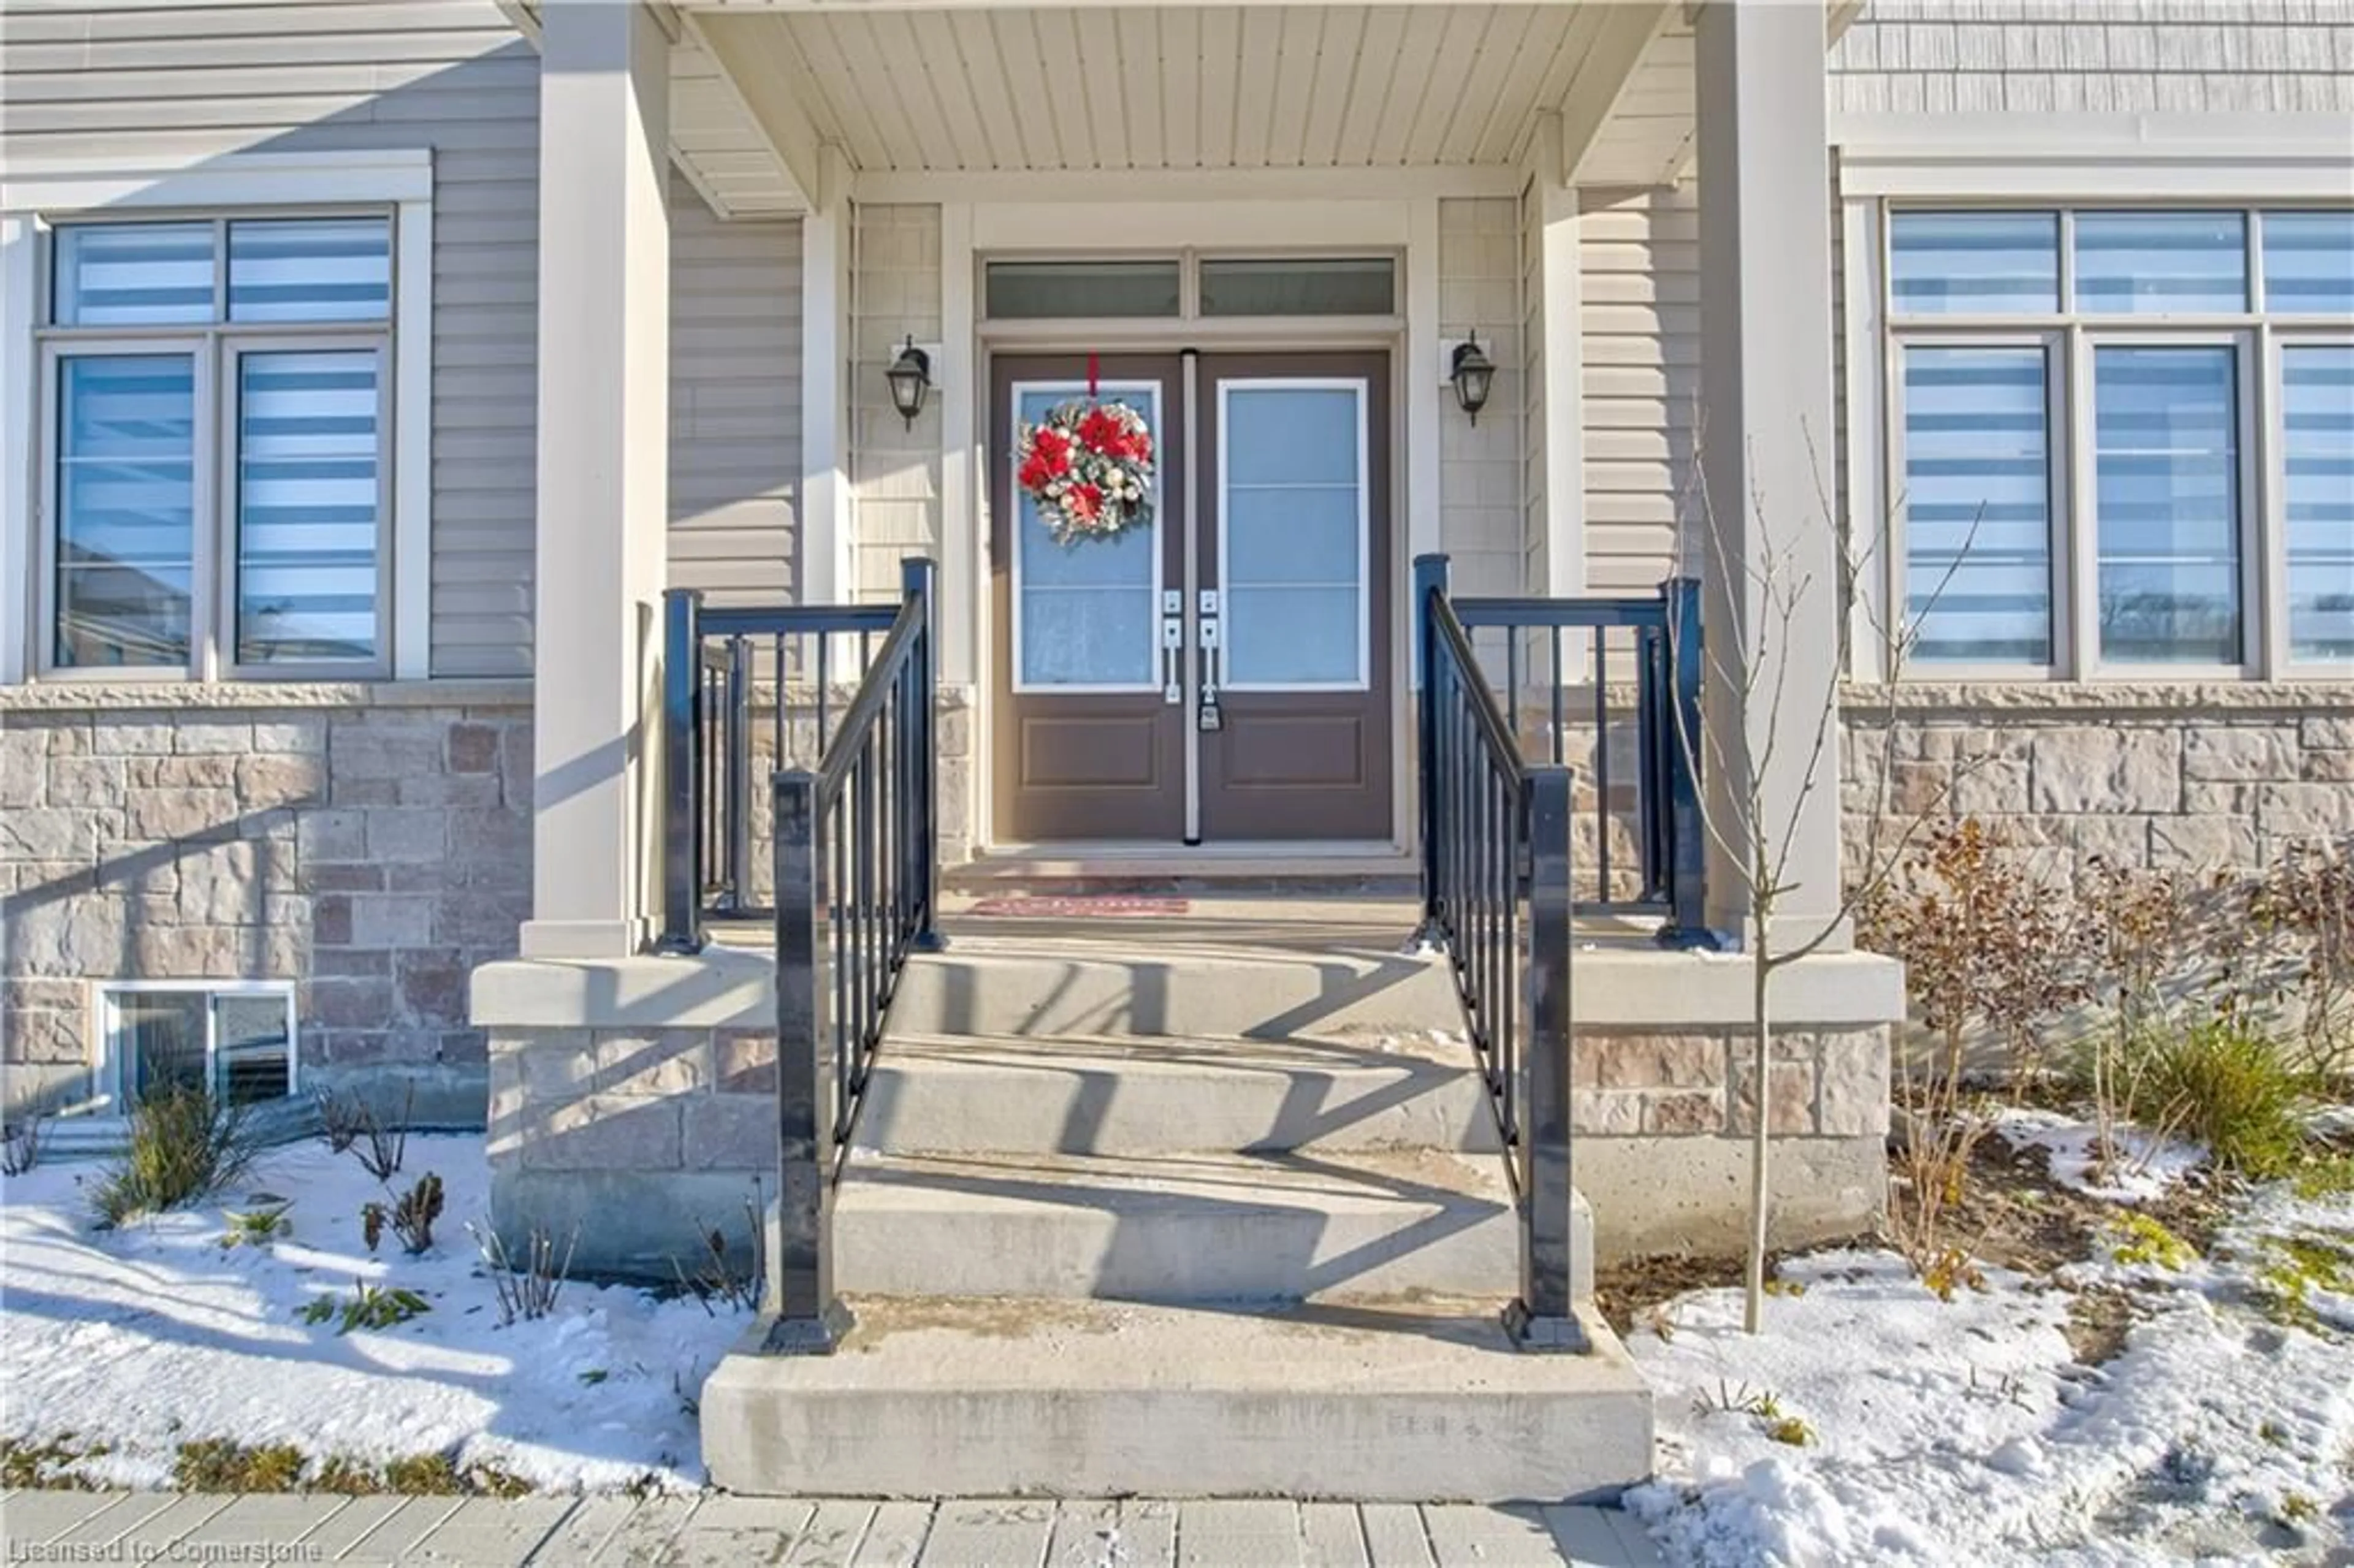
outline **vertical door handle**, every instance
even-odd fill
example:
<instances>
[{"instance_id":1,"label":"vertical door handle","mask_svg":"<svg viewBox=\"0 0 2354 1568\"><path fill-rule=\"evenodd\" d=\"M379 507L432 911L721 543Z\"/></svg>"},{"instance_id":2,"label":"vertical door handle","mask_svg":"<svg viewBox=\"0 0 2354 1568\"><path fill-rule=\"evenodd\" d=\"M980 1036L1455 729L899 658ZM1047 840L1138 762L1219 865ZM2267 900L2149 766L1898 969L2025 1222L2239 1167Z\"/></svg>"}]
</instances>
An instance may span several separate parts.
<instances>
[{"instance_id":1,"label":"vertical door handle","mask_svg":"<svg viewBox=\"0 0 2354 1568\"><path fill-rule=\"evenodd\" d=\"M1171 616L1162 620L1161 629L1161 661L1164 684L1164 705L1180 706L1182 703L1182 667L1183 632L1182 617Z\"/></svg>"}]
</instances>

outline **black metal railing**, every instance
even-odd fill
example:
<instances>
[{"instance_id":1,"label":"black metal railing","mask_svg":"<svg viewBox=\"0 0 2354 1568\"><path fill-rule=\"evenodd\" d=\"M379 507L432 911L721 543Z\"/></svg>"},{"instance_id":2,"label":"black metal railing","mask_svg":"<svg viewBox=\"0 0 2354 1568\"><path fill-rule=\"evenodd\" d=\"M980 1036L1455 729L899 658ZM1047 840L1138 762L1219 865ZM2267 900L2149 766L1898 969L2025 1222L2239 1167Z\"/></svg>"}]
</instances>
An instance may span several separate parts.
<instances>
[{"instance_id":1,"label":"black metal railing","mask_svg":"<svg viewBox=\"0 0 2354 1568\"><path fill-rule=\"evenodd\" d=\"M1445 590L1442 562L1435 573L1427 557L1417 563L1416 599L1423 686L1419 728L1426 938L1442 944L1503 1139L1521 1222L1520 1293L1512 1313L1514 1331L1531 1348L1583 1349L1572 1303L1592 1283L1575 1278L1570 1135L1571 772L1560 763L1527 764Z\"/></svg>"},{"instance_id":2,"label":"black metal railing","mask_svg":"<svg viewBox=\"0 0 2354 1568\"><path fill-rule=\"evenodd\" d=\"M1578 900L1579 914L1659 914L1663 945L1706 944L1700 781L1702 639L1699 582L1691 578L1670 578L1649 597L1568 599L1447 597L1455 618L1476 646L1483 631L1502 634L1486 641L1501 654L1486 667L1491 689L1500 685L1501 717L1516 745L1557 765L1571 759L1573 736L1590 727L1591 895ZM1426 555L1416 561L1416 591L1447 591L1447 557ZM1633 800L1628 812L1616 775L1625 743ZM1629 830L1634 864L1625 865L1617 842L1621 824ZM1614 664L1622 661L1632 675L1631 705L1623 682L1614 683ZM1572 669L1573 637L1585 638L1585 668ZM1591 689L1573 712L1573 679Z\"/></svg>"},{"instance_id":3,"label":"black metal railing","mask_svg":"<svg viewBox=\"0 0 2354 1568\"><path fill-rule=\"evenodd\" d=\"M832 1197L896 983L910 952L938 948L934 630L930 562L908 562L909 590L816 766L779 770L772 778L781 1217L772 1281L777 1316L769 1348L780 1351L830 1351L848 1326L848 1314L832 1287Z\"/></svg>"},{"instance_id":4,"label":"black metal railing","mask_svg":"<svg viewBox=\"0 0 2354 1568\"><path fill-rule=\"evenodd\" d=\"M773 890L761 884L768 865L758 848L768 831L766 774L816 764L837 736L852 705L844 685L863 682L874 667L877 648L912 601L932 598L933 565L927 559L903 562L903 594L899 603L713 609L699 589L665 592L665 653L662 732L665 768L663 927L657 949L689 953L703 946L706 918L764 919L773 912Z\"/></svg>"}]
</instances>

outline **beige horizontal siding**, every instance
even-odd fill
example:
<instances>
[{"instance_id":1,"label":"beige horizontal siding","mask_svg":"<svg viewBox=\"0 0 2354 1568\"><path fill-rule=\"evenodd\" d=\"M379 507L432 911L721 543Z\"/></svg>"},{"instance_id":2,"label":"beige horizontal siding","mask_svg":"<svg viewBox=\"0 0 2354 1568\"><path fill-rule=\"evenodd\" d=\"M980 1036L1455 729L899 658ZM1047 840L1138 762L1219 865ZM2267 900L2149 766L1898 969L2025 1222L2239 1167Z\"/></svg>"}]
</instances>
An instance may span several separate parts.
<instances>
[{"instance_id":1,"label":"beige horizontal siding","mask_svg":"<svg viewBox=\"0 0 2354 1568\"><path fill-rule=\"evenodd\" d=\"M1580 222L1583 430L1588 586L1596 593L1647 591L1673 571L1679 509L1690 505L1686 493L1699 367L1697 196L1689 184L1674 190L1587 194Z\"/></svg>"},{"instance_id":2,"label":"beige horizontal siding","mask_svg":"<svg viewBox=\"0 0 2354 1568\"><path fill-rule=\"evenodd\" d=\"M801 426L801 227L798 221L720 222L683 179L673 179L671 207L673 280L669 579L672 586L704 588L714 604L780 603L792 597L800 578L796 526Z\"/></svg>"},{"instance_id":3,"label":"beige horizontal siding","mask_svg":"<svg viewBox=\"0 0 2354 1568\"><path fill-rule=\"evenodd\" d=\"M1874 0L1830 53L1830 107L1836 113L2354 111L2354 8L2338 0Z\"/></svg>"},{"instance_id":4,"label":"beige horizontal siding","mask_svg":"<svg viewBox=\"0 0 2354 1568\"><path fill-rule=\"evenodd\" d=\"M63 157L193 164L228 153L431 148L435 158L435 258L431 668L437 675L509 675L529 673L535 408L537 57L489 0L404 0L363 4L283 0L258 4L144 5L0 2L0 160Z\"/></svg>"}]
</instances>

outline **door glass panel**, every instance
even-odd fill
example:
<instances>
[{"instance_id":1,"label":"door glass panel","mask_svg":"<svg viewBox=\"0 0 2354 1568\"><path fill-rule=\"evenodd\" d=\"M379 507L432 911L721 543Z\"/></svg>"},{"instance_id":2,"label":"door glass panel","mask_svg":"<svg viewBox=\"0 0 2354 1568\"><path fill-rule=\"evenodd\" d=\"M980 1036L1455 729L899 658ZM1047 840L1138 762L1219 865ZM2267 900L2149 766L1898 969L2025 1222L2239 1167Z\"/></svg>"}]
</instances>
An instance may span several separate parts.
<instances>
[{"instance_id":1,"label":"door glass panel","mask_svg":"<svg viewBox=\"0 0 2354 1568\"><path fill-rule=\"evenodd\" d=\"M1220 550L1225 595L1225 683L1233 687L1363 686L1368 678L1364 665L1367 507L1362 383L1275 384L1231 382L1222 384Z\"/></svg>"},{"instance_id":2,"label":"door glass panel","mask_svg":"<svg viewBox=\"0 0 2354 1568\"><path fill-rule=\"evenodd\" d=\"M1157 688L1159 566L1161 547L1158 495L1153 522L1105 539L1086 539L1066 546L1056 542L1034 505L1017 487L1013 630L1019 685L1023 688ZM1033 424L1081 389L1073 387L1018 389L1017 419ZM1105 386L1103 394L1140 407L1157 437L1161 429L1157 387Z\"/></svg>"}]
</instances>

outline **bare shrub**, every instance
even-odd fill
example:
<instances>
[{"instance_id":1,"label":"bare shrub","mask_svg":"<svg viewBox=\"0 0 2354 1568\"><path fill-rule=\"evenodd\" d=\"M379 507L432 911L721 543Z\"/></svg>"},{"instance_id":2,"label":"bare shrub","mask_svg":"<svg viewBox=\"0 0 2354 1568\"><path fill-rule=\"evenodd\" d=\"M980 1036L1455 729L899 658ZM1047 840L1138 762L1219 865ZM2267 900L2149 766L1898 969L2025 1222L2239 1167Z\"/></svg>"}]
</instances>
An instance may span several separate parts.
<instances>
[{"instance_id":1,"label":"bare shrub","mask_svg":"<svg viewBox=\"0 0 2354 1568\"><path fill-rule=\"evenodd\" d=\"M390 1206L374 1201L365 1204L362 1213L364 1239L372 1254L377 1249L385 1227L389 1224L409 1255L419 1255L432 1245L432 1224L442 1213L442 1182L437 1174L429 1171Z\"/></svg>"},{"instance_id":2,"label":"bare shrub","mask_svg":"<svg viewBox=\"0 0 2354 1568\"><path fill-rule=\"evenodd\" d=\"M474 1237L489 1271L500 1310L501 1326L509 1326L518 1320L535 1320L552 1314L568 1273L580 1233L578 1224L573 1227L559 1261L552 1235L543 1227L534 1227L527 1237L525 1255L518 1264L494 1228L466 1225Z\"/></svg>"},{"instance_id":3,"label":"bare shrub","mask_svg":"<svg viewBox=\"0 0 2354 1568\"><path fill-rule=\"evenodd\" d=\"M749 1245L748 1266L737 1266L723 1229L697 1222L695 1266L692 1271L675 1255L671 1261L682 1289L693 1293L713 1317L715 1302L723 1303L734 1310L757 1311L766 1279L765 1229L760 1185L756 1179L753 1193L745 1200Z\"/></svg>"},{"instance_id":4,"label":"bare shrub","mask_svg":"<svg viewBox=\"0 0 2354 1568\"><path fill-rule=\"evenodd\" d=\"M2257 930L2285 947L2296 969L2302 1045L2312 1071L2342 1086L2354 1081L2354 858L2345 848L2324 842L2291 846L2257 881L2249 897L2249 915Z\"/></svg>"},{"instance_id":5,"label":"bare shrub","mask_svg":"<svg viewBox=\"0 0 2354 1568\"><path fill-rule=\"evenodd\" d=\"M319 1090L313 1096L320 1120L320 1135L332 1153L342 1153L351 1149L362 1131L368 1118L367 1107L357 1098L329 1090Z\"/></svg>"},{"instance_id":6,"label":"bare shrub","mask_svg":"<svg viewBox=\"0 0 2354 1568\"><path fill-rule=\"evenodd\" d=\"M1864 945L1903 960L1910 991L1935 1044L1929 1058L1902 1047L1894 1054L1898 1089L1907 1119L1899 1160L1899 1192L1890 1208L1893 1244L1923 1277L1953 1273L1959 1253L1947 1235L1949 1217L1966 1197L1971 1157L1990 1126L1969 1093L1967 1049L1975 1031L2003 1047L2014 1086L2034 1080L2043 1070L2047 1028L2089 991L2083 961L2092 944L2092 929L2066 895L2027 874L1999 838L1973 818L1933 829L1904 874L1861 902L1858 931Z\"/></svg>"},{"instance_id":7,"label":"bare shrub","mask_svg":"<svg viewBox=\"0 0 2354 1568\"><path fill-rule=\"evenodd\" d=\"M413 1111L415 1090L413 1083L408 1086L400 1115L387 1122L373 1106L362 1105L358 1111L359 1123L355 1140L348 1146L366 1170L380 1182L388 1184L391 1177L400 1171L405 1155L406 1139Z\"/></svg>"},{"instance_id":8,"label":"bare shrub","mask_svg":"<svg viewBox=\"0 0 2354 1568\"><path fill-rule=\"evenodd\" d=\"M37 1166L41 1155L47 1118L35 1111L21 1119L0 1124L0 1176L14 1178L27 1174Z\"/></svg>"}]
</instances>

